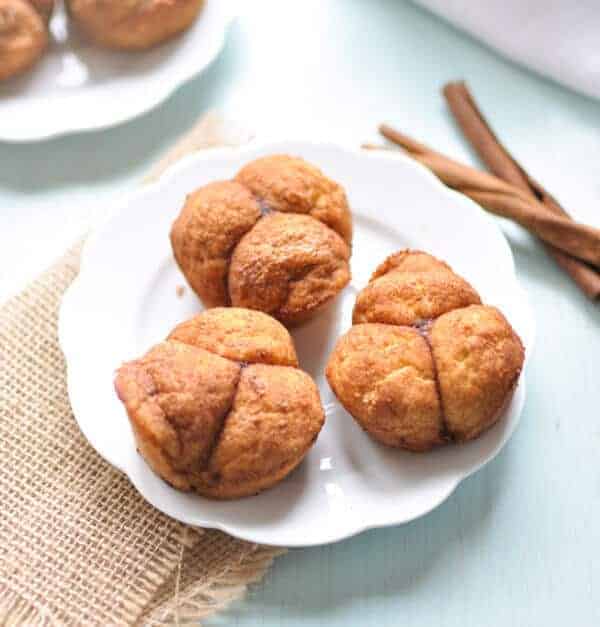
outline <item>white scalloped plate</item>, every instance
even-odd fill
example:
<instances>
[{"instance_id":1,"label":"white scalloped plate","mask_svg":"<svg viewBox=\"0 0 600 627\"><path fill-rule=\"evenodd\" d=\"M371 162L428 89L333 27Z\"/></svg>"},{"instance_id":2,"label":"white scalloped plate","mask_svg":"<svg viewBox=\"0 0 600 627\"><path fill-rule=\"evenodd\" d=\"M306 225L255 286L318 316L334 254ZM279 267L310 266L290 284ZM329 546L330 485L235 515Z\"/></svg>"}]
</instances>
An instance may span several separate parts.
<instances>
[{"instance_id":1,"label":"white scalloped plate","mask_svg":"<svg viewBox=\"0 0 600 627\"><path fill-rule=\"evenodd\" d=\"M63 6L58 8L51 22L52 41L48 50L38 65L25 75L0 83L0 140L14 142L40 140L74 132L100 129L118 124L145 113L159 104L181 85L204 70L217 56L224 44L228 28L235 14L234 0L205 0L205 5L193 26L186 32L169 42L148 51L133 53L106 50L82 38L69 28Z\"/></svg>"},{"instance_id":2,"label":"white scalloped plate","mask_svg":"<svg viewBox=\"0 0 600 627\"><path fill-rule=\"evenodd\" d=\"M67 360L69 393L75 417L88 440L105 459L128 475L141 494L156 507L173 517L193 525L218 528L243 539L272 545L301 546L330 543L370 528L403 523L417 518L442 503L462 480L493 458L504 446L518 423L525 399L524 375L500 422L476 441L419 455L387 448L372 441L339 405L323 377L325 363L336 338L349 328L354 297L377 264L390 253L404 247L421 248L446 260L478 289L486 302L500 307L517 330L530 354L534 335L534 321L528 301L516 278L511 252L495 222L469 200L445 188L431 173L401 154L364 152L318 143L286 142L207 151L182 161L157 184L132 196L89 238L84 249L80 274L66 293L61 310L59 330L61 345ZM316 379L328 417L317 442L299 469L276 487L257 496L230 502L216 502L172 489L151 472L136 450L126 414L113 390L114 371L121 362L139 356L164 337L174 325L202 310L200 303L188 288L178 297L178 286L186 284L173 259L167 234L187 192L209 181L231 177L245 162L270 152L303 155L345 186L356 219L351 284L330 308L293 333L302 366Z\"/></svg>"}]
</instances>

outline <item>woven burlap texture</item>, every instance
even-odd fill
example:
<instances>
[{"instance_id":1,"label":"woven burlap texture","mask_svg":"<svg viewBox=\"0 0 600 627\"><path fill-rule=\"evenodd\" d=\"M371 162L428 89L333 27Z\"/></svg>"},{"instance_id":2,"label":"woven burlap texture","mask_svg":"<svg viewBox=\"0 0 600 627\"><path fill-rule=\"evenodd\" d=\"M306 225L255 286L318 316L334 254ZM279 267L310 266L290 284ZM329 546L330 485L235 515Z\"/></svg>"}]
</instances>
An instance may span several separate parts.
<instances>
[{"instance_id":1,"label":"woven burlap texture","mask_svg":"<svg viewBox=\"0 0 600 627\"><path fill-rule=\"evenodd\" d=\"M218 531L192 529L167 517L145 502L126 478L101 459L84 439L71 413L66 386L64 360L57 341L57 320L61 297L78 272L80 244L19 295L0 308L0 625L75 625L190 624L226 606L228 602L243 595L247 585L260 579L279 550L239 541ZM152 172L153 179L177 156L226 141L220 121L212 115L198 124Z\"/></svg>"}]
</instances>

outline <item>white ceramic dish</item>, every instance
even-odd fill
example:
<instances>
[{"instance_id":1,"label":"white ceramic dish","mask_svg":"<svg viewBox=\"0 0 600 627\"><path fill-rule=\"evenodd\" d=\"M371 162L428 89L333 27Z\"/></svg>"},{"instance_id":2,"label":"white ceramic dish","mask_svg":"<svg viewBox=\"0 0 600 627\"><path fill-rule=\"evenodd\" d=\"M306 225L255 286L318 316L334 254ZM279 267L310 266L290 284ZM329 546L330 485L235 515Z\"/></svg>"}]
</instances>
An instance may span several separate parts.
<instances>
[{"instance_id":1,"label":"white ceramic dish","mask_svg":"<svg viewBox=\"0 0 600 627\"><path fill-rule=\"evenodd\" d=\"M17 142L45 139L73 132L104 128L126 121L152 109L168 97L178 87L205 69L215 58L223 46L229 26L235 14L233 0L205 0L205 5L193 26L186 32L169 42L147 51L131 53L106 50L82 38L69 26L62 5L58 8L51 22L52 41L48 51L38 65L25 75L0 83L0 140Z\"/></svg>"},{"instance_id":2,"label":"white ceramic dish","mask_svg":"<svg viewBox=\"0 0 600 627\"><path fill-rule=\"evenodd\" d=\"M128 199L89 239L84 249L80 274L65 294L60 317L60 341L68 364L68 386L74 414L86 438L105 459L124 472L147 500L172 517L197 526L218 528L243 539L272 545L299 546L323 544L339 540L369 528L399 524L415 519L442 503L463 479L481 467L501 450L518 423L525 397L524 376L501 421L477 441L420 455L390 449L374 443L339 405L322 375L327 357L337 337L350 326L351 310L357 290L364 286L374 267L390 253L404 247L421 248L448 261L479 290L485 302L500 306L520 335L529 356L534 336L534 320L525 295L516 279L510 248L493 220L468 199L446 189L433 175L403 155L360 151L303 142L283 143L207 151L182 161L159 182ZM172 489L152 472L136 452L126 413L113 391L114 370L122 361L139 356L164 337L174 325L200 311L202 305L187 287L183 297L177 297L177 287L186 283L173 260L168 237L169 230L187 192L211 180L229 178L246 162L260 155L282 152L304 156L345 186L356 219L352 265L353 281L336 302L311 322L293 332L302 367L317 379L327 415L326 424L317 442L299 469L276 487L254 497L228 502L216 502Z\"/></svg>"}]
</instances>

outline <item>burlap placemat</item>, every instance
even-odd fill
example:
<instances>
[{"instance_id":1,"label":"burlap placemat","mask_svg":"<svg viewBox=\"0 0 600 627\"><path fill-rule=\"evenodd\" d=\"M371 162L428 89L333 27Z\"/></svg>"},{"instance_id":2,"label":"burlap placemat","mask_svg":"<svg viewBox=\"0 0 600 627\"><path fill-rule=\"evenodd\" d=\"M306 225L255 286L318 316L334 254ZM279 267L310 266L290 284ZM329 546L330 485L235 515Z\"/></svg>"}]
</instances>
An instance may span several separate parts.
<instances>
[{"instance_id":1,"label":"burlap placemat","mask_svg":"<svg viewBox=\"0 0 600 627\"><path fill-rule=\"evenodd\" d=\"M101 459L87 443L72 416L67 395L64 359L57 342L57 317L62 294L78 272L80 244L19 295L0 308L0 625L35 624L118 625L141 624L183 624L198 620L224 607L228 602L242 596L248 584L259 580L280 550L239 541L219 532L189 528L163 515L143 500L126 478ZM151 173L150 178L158 176L164 168L182 155L212 144L236 143L217 118L210 116L197 125Z\"/></svg>"}]
</instances>

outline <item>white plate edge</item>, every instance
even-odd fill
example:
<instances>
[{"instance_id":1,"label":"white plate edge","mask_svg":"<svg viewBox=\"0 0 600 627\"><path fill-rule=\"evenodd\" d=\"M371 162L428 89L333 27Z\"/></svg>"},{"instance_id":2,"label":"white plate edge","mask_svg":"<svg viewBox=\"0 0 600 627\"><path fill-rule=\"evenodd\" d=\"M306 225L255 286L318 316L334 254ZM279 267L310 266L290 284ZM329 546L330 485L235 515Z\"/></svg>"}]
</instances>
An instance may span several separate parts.
<instances>
[{"instance_id":1,"label":"white plate edge","mask_svg":"<svg viewBox=\"0 0 600 627\"><path fill-rule=\"evenodd\" d=\"M219 37L215 39L213 47L203 63L196 67L189 67L187 71L177 76L173 75L173 80L161 84L161 89L157 89L143 106L135 109L123 112L111 120L102 120L72 127L65 125L43 132L33 133L29 135L22 133L12 135L9 129L0 130L0 141L10 144L24 144L55 139L77 134L98 131L112 128L139 118L155 109L170 98L175 92L209 68L218 58L224 47L233 25L239 16L240 10L234 0L227 0L227 9L224 15Z\"/></svg>"}]
</instances>

